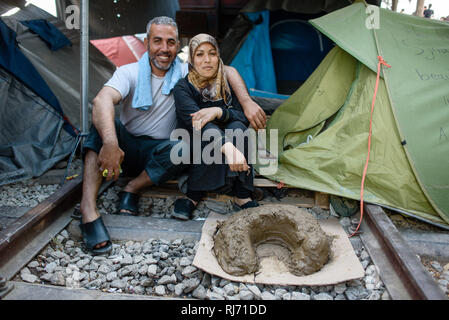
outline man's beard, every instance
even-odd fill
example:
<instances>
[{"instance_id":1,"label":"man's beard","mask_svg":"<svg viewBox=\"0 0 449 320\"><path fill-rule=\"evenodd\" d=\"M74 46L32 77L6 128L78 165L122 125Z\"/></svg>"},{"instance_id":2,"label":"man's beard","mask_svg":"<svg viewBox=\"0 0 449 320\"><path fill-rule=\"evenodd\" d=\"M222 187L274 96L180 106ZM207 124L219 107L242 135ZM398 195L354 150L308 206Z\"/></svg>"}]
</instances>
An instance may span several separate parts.
<instances>
[{"instance_id":1,"label":"man's beard","mask_svg":"<svg viewBox=\"0 0 449 320\"><path fill-rule=\"evenodd\" d=\"M149 55L149 61L151 66L151 63L157 68L160 70L165 71L169 70L172 64L173 64L173 60L168 66L161 66L156 59L156 56L153 56Z\"/></svg>"}]
</instances>

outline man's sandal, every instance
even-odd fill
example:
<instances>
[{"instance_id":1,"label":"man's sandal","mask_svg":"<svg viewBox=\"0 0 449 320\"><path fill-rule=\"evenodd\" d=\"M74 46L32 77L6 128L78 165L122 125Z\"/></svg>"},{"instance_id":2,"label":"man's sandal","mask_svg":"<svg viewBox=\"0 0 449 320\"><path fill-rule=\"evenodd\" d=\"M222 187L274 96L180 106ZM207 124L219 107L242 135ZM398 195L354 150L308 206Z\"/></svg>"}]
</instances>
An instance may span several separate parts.
<instances>
[{"instance_id":1,"label":"man's sandal","mask_svg":"<svg viewBox=\"0 0 449 320\"><path fill-rule=\"evenodd\" d=\"M108 232L100 215L100 217L93 221L88 223L80 223L79 227L81 230L85 248L90 251L93 255L97 255L101 254L110 253L112 249L112 243ZM99 248L95 248L95 246L106 241L108 243L104 246Z\"/></svg>"},{"instance_id":2,"label":"man's sandal","mask_svg":"<svg viewBox=\"0 0 449 320\"><path fill-rule=\"evenodd\" d=\"M192 213L196 207L194 203L189 199L181 198L183 199L177 199L175 202L174 207L172 211L172 216L178 219L183 220L187 220L191 219L192 215Z\"/></svg>"},{"instance_id":3,"label":"man's sandal","mask_svg":"<svg viewBox=\"0 0 449 320\"><path fill-rule=\"evenodd\" d=\"M136 216L138 212L138 209L139 195L134 193L123 191L122 190L119 194L120 201L119 208L117 214L122 215L132 216ZM130 212L125 212L122 210L126 210Z\"/></svg>"}]
</instances>

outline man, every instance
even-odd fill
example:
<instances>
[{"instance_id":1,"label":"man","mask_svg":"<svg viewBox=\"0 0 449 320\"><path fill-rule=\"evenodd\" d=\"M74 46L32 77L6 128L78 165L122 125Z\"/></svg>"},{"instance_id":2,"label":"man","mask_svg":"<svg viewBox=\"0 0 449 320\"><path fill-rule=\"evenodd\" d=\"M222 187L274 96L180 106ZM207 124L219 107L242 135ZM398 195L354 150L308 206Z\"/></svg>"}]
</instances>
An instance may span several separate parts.
<instances>
[{"instance_id":1,"label":"man","mask_svg":"<svg viewBox=\"0 0 449 320\"><path fill-rule=\"evenodd\" d=\"M94 254L109 253L113 247L96 205L97 194L103 178L117 180L122 168L127 175L137 176L125 186L120 195L119 214L137 214L137 204L140 190L151 185L157 185L175 177L184 169L184 165L174 165L170 160L170 152L173 146L181 142L169 140L170 133L176 126L176 117L173 94L171 90L178 78L183 77L187 74L187 66L175 58L180 47L177 26L173 19L166 17L156 17L147 24L147 37L144 43L147 48L147 58L142 58L139 62L123 66L117 69L113 76L103 87L93 101L92 119L93 126L89 135L84 144L83 194L80 205L81 219L80 227L86 247ZM249 97L245 84L235 69L231 67L226 67L227 77L237 96L251 125L256 129L265 128L266 116L262 109ZM123 106L120 113L120 121L115 120L114 106L121 102ZM144 74L147 67L149 74Z\"/></svg>"},{"instance_id":2,"label":"man","mask_svg":"<svg viewBox=\"0 0 449 320\"><path fill-rule=\"evenodd\" d=\"M432 4L429 4L429 7L428 10L425 6L423 13L423 14L425 18L429 18L429 19L433 17L434 13L434 12L435 11L431 10Z\"/></svg>"}]
</instances>

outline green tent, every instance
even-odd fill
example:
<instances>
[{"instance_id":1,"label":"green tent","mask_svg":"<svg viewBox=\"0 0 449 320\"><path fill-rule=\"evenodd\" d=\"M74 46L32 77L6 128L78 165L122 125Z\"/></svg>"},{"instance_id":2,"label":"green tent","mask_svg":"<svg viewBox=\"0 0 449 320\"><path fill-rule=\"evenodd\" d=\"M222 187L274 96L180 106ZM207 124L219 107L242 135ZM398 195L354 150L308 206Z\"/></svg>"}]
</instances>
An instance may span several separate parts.
<instances>
[{"instance_id":1,"label":"green tent","mask_svg":"<svg viewBox=\"0 0 449 320\"><path fill-rule=\"evenodd\" d=\"M396 209L428 222L447 227L449 221L449 23L405 15L379 8L371 9L362 1L309 22L337 44L304 84L274 112L267 125L267 138L271 129L278 129L278 147L267 145L270 151L278 156L278 169L274 174L266 177L296 187L323 192L352 199L360 200L361 181L368 150L368 137L371 107L376 80L378 56L382 56L391 68L383 67L374 108L370 159L364 184L364 201Z\"/></svg>"}]
</instances>

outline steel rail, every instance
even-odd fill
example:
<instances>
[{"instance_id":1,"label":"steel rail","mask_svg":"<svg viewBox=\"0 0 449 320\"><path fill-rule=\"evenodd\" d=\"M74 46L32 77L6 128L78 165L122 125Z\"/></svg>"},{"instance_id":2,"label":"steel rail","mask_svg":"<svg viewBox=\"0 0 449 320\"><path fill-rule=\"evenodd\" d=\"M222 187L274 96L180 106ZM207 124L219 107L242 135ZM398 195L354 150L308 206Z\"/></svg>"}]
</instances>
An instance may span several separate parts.
<instances>
[{"instance_id":1,"label":"steel rail","mask_svg":"<svg viewBox=\"0 0 449 320\"><path fill-rule=\"evenodd\" d=\"M12 268L7 265L16 258L21 258L20 255L22 251L27 249L31 242L40 235L57 220L60 215L75 205L75 203L81 198L82 178L78 177L65 183L63 186L35 207L31 209L11 224L5 229L0 231L0 274L9 280L13 277L18 270L14 270L19 266ZM27 262L25 259L22 264Z\"/></svg>"},{"instance_id":2,"label":"steel rail","mask_svg":"<svg viewBox=\"0 0 449 320\"><path fill-rule=\"evenodd\" d=\"M366 213L361 229L361 238L374 263L379 269L380 276L384 283L393 300L447 300L447 297L429 273L424 267L416 254L403 238L399 232L380 206L368 204L364 204L364 210Z\"/></svg>"}]
</instances>

